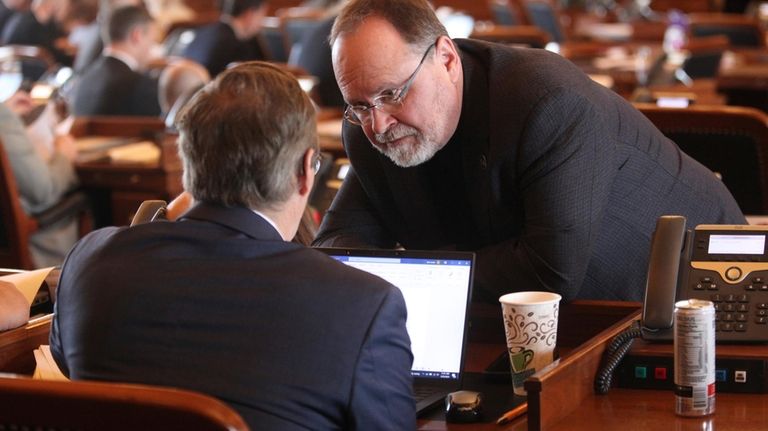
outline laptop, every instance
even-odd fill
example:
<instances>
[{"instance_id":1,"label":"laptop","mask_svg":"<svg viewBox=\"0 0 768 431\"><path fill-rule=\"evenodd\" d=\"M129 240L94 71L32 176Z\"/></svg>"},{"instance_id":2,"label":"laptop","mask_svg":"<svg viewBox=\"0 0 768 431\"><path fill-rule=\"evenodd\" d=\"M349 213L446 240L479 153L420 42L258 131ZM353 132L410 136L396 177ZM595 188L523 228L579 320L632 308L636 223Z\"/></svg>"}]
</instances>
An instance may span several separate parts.
<instances>
[{"instance_id":1,"label":"laptop","mask_svg":"<svg viewBox=\"0 0 768 431\"><path fill-rule=\"evenodd\" d=\"M468 311L474 272L474 253L449 251L375 250L330 248L318 248L318 250L345 264L381 277L400 289L404 297L408 313L407 326L414 358L411 373L413 377L417 411L421 413L444 399L447 394L461 388L463 373L464 356L469 324Z\"/></svg>"}]
</instances>

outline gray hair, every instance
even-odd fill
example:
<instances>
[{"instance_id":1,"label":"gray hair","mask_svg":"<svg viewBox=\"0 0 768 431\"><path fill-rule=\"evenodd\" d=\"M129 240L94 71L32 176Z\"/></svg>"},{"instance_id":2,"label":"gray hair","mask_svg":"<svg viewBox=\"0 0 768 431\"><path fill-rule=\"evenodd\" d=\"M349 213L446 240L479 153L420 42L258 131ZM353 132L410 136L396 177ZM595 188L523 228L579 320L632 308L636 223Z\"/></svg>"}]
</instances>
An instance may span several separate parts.
<instances>
[{"instance_id":1,"label":"gray hair","mask_svg":"<svg viewBox=\"0 0 768 431\"><path fill-rule=\"evenodd\" d=\"M183 186L196 200L226 206L244 206L252 209L273 208L285 201L297 187L296 175L301 172L303 156L309 148L318 149L314 108L308 96L303 92L294 76L274 65L262 62L247 62L223 72L197 93L183 109L177 121L179 133L179 150L184 167Z\"/></svg>"},{"instance_id":2,"label":"gray hair","mask_svg":"<svg viewBox=\"0 0 768 431\"><path fill-rule=\"evenodd\" d=\"M335 21L328 41L332 47L339 36L354 32L367 18L374 16L384 19L394 27L403 39L417 51L422 51L432 44L441 36L448 34L444 26L438 19L429 3L425 0L352 0L344 7Z\"/></svg>"}]
</instances>

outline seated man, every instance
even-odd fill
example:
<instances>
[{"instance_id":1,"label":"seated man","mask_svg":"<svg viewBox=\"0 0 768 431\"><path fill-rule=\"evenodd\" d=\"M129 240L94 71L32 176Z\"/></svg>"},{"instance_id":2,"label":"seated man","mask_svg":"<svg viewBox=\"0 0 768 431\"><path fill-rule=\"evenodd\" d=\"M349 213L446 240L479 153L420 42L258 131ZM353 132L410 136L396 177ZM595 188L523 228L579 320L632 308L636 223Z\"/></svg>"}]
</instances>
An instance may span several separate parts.
<instances>
[{"instance_id":1,"label":"seated man","mask_svg":"<svg viewBox=\"0 0 768 431\"><path fill-rule=\"evenodd\" d=\"M182 56L201 64L207 68L211 76L215 76L226 68L229 63L251 60L263 60L263 54L257 50L258 46L252 39L257 35L261 28L263 19L267 11L267 2L263 0L232 0L221 3L223 7L220 22L207 25L197 30L193 41L184 49Z\"/></svg>"},{"instance_id":2,"label":"seated man","mask_svg":"<svg viewBox=\"0 0 768 431\"><path fill-rule=\"evenodd\" d=\"M0 139L7 156L17 184L22 207L26 213L32 215L40 213L54 206L68 193L77 187L78 180L73 165L78 152L71 135L54 132L54 118L49 123L50 105L38 119L34 128L27 131L20 117L28 110L31 100L27 93L18 92L0 105ZM35 267L41 267L60 265L68 251L78 238L78 229L76 217L71 216L35 232L29 239L30 251Z\"/></svg>"},{"instance_id":3,"label":"seated man","mask_svg":"<svg viewBox=\"0 0 768 431\"><path fill-rule=\"evenodd\" d=\"M12 15L3 26L0 36L0 45L28 45L37 46L45 49L52 55L55 62L64 65L71 65L72 57L64 49L60 48L61 42L65 40L64 20L73 3L78 4L78 1L70 0L34 0L28 9L18 2L14 7L21 9ZM32 80L38 79L46 70L40 66L27 65L25 67L25 78Z\"/></svg>"},{"instance_id":4,"label":"seated man","mask_svg":"<svg viewBox=\"0 0 768 431\"><path fill-rule=\"evenodd\" d=\"M101 57L88 67L78 79L74 92L72 106L75 116L112 115L145 116L160 116L157 80L149 77L142 72L152 58L152 54L155 41L155 32L152 19L142 7L134 6L126 6L114 10L109 18L104 36L106 47Z\"/></svg>"},{"instance_id":5,"label":"seated man","mask_svg":"<svg viewBox=\"0 0 768 431\"><path fill-rule=\"evenodd\" d=\"M64 373L75 379L108 380L181 387L217 396L240 412L253 429L413 429L416 421L410 374L412 359L403 297L397 288L373 276L338 263L319 252L292 242L314 180L318 149L313 106L294 78L273 65L253 61L228 70L194 96L183 110L177 122L185 188L197 203L175 222L160 221L121 228L113 227L95 231L79 242L69 254L62 269L50 342L55 359Z\"/></svg>"}]
</instances>

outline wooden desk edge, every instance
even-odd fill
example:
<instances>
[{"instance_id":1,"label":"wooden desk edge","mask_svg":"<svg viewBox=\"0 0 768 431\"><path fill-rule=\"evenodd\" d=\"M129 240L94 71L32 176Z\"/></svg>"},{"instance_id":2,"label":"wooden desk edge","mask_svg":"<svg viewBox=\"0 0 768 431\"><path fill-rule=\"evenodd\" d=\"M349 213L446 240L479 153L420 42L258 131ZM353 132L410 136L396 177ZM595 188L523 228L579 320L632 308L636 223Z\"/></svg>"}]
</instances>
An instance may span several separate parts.
<instances>
[{"instance_id":1,"label":"wooden desk edge","mask_svg":"<svg viewBox=\"0 0 768 431\"><path fill-rule=\"evenodd\" d=\"M554 366L539 373L529 378L525 385L528 395L528 431L537 431L549 428L575 410L585 398L594 394L593 384L596 371L601 364L603 353L608 343L618 334L630 326L634 321L639 319L641 311L637 310L592 338L588 343L560 361Z\"/></svg>"}]
</instances>

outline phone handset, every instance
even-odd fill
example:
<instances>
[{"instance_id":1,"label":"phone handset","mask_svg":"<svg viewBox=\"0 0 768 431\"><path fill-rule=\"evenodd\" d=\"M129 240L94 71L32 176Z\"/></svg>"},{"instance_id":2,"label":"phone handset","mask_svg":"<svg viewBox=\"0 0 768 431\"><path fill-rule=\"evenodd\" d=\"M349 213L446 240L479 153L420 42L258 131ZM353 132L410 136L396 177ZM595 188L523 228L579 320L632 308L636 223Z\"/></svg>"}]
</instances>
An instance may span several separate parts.
<instances>
[{"instance_id":1,"label":"phone handset","mask_svg":"<svg viewBox=\"0 0 768 431\"><path fill-rule=\"evenodd\" d=\"M166 219L166 211L167 203L163 200L147 200L142 202L139 208L136 212L131 222L130 226L133 226L150 222L157 220L162 220Z\"/></svg>"},{"instance_id":2,"label":"phone handset","mask_svg":"<svg viewBox=\"0 0 768 431\"><path fill-rule=\"evenodd\" d=\"M667 215L659 218L652 238L647 281L642 316L641 328L643 339L671 339L672 333L674 305L681 277L686 275L685 259L680 258L685 254L686 240L686 220L684 216Z\"/></svg>"}]
</instances>

